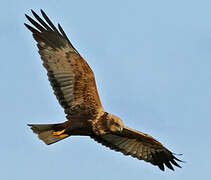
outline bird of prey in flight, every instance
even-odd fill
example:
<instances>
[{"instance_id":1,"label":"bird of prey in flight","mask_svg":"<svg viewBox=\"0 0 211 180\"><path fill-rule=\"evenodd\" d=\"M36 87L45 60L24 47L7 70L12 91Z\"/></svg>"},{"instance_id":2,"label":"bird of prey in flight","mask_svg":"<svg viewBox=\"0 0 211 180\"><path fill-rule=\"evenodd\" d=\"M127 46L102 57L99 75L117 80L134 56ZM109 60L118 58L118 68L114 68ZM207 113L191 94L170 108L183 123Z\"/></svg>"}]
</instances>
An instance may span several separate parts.
<instances>
[{"instance_id":1,"label":"bird of prey in flight","mask_svg":"<svg viewBox=\"0 0 211 180\"><path fill-rule=\"evenodd\" d=\"M74 47L61 27L59 23L57 29L42 9L41 13L44 19L40 18L32 9L32 13L35 19L33 19L27 15L25 16L33 26L26 24L25 25L31 32L37 44L43 65L47 71L48 78L58 101L63 108L66 115L67 121L57 124L29 124L34 133L38 134L38 137L48 145L52 144L71 136L88 136L96 141L109 148L122 153L145 161L157 166L164 171L164 165L174 171L173 165L179 167L181 166L175 161L181 161L169 150L158 141L149 135L132 129L125 126L120 118L105 111L101 103L98 93L96 85L94 73L87 63Z\"/></svg>"}]
</instances>

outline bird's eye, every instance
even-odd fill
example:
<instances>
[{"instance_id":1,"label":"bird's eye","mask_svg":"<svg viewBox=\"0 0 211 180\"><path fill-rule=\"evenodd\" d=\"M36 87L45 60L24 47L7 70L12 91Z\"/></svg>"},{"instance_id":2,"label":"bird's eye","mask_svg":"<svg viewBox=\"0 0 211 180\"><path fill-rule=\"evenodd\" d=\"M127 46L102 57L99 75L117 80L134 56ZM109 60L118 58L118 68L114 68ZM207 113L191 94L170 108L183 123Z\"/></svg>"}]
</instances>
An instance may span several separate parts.
<instances>
[{"instance_id":1,"label":"bird's eye","mask_svg":"<svg viewBox=\"0 0 211 180\"><path fill-rule=\"evenodd\" d=\"M115 123L115 126L119 127L121 126L117 123Z\"/></svg>"}]
</instances>

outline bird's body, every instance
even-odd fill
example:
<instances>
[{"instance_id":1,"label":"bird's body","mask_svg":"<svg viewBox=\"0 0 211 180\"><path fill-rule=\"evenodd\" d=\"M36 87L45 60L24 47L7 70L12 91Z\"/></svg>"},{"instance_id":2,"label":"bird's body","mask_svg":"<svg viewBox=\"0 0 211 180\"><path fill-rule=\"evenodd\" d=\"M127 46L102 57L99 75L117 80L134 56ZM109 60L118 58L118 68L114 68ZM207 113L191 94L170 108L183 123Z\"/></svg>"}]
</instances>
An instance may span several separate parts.
<instances>
[{"instance_id":1,"label":"bird's body","mask_svg":"<svg viewBox=\"0 0 211 180\"><path fill-rule=\"evenodd\" d=\"M38 23L26 14L26 18L35 26L35 28L25 24L27 28L31 31L39 49L39 53L43 61L43 65L46 69L48 73L48 77L55 94L61 106L63 107L66 114L67 121L59 124L29 124L34 133L38 134L39 138L49 145L73 135L88 136L100 143L110 148L121 152L126 155L130 155L134 157L151 163L158 166L162 170L164 170L164 164L170 169L174 170L172 164L178 167L180 167L175 160L180 161L172 153L159 142L149 135L136 131L125 126L120 118L105 111L101 103L97 89L94 73L93 72L87 63L80 55L70 42L60 25L56 28L44 12L40 10L45 20L44 22L33 10L32 12Z\"/></svg>"}]
</instances>

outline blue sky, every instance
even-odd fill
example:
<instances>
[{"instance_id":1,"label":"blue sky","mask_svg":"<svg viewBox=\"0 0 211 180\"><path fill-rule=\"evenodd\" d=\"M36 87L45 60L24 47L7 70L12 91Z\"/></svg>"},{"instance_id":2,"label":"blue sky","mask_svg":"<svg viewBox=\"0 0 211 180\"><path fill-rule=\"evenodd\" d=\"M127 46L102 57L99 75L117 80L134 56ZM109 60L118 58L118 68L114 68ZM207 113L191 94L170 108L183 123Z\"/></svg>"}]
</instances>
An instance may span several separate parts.
<instances>
[{"instance_id":1,"label":"blue sky","mask_svg":"<svg viewBox=\"0 0 211 180\"><path fill-rule=\"evenodd\" d=\"M33 180L40 179L103 179L176 179L209 179L211 140L210 142L211 113L210 109L211 105L211 60L211 1L177 0L178 1L156 0L143 1L137 0L132 1L116 0L99 1L95 0L60 1L54 0L48 2L39 0L33 1L11 0L1 2L0 20L1 24L0 33L0 40L1 58L0 62L1 92L0 97L1 133L0 178L7 180L20 178ZM25 13L31 15L30 8L38 13L39 9L43 9L55 24L60 23L73 44L90 65L95 73L99 92L104 107L108 112L118 115L124 122L128 126L151 135L160 141L168 148L176 153L184 153L180 158L186 161L182 169L175 168L174 172L168 170L164 172L149 164L110 150L86 137L72 137L48 147L36 137L26 125L28 123L53 123L65 121L65 116L52 91L37 51L36 44L28 30L22 24L26 22Z\"/></svg>"}]
</instances>

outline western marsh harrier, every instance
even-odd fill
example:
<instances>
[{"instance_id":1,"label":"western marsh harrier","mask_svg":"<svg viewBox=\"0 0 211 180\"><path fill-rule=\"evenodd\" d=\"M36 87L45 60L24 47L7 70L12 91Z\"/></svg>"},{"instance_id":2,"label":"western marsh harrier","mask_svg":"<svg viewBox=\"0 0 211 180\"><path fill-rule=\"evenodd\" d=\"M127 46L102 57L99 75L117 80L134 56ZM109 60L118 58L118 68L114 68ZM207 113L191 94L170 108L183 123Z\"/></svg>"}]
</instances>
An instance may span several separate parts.
<instances>
[{"instance_id":1,"label":"western marsh harrier","mask_svg":"<svg viewBox=\"0 0 211 180\"><path fill-rule=\"evenodd\" d=\"M173 165L180 167L176 161L181 161L175 157L173 153L166 148L159 142L149 135L143 133L124 126L122 120L118 117L106 112L101 104L96 85L94 73L93 72L87 63L80 55L70 42L61 26L58 23L58 30L53 24L46 14L41 9L41 13L44 19L41 19L32 9L32 13L36 20L33 19L26 14L26 17L34 27L27 24L25 25L32 33L35 40L36 40L40 55L43 62L43 65L47 71L48 78L54 91L54 93L60 104L63 107L66 114L67 122L56 124L29 124L34 133L38 134L39 138L49 145L73 135L88 136L92 138L96 141L116 151L122 152L125 155L129 155L157 166L162 170L164 170L164 165L174 171Z\"/></svg>"}]
</instances>

